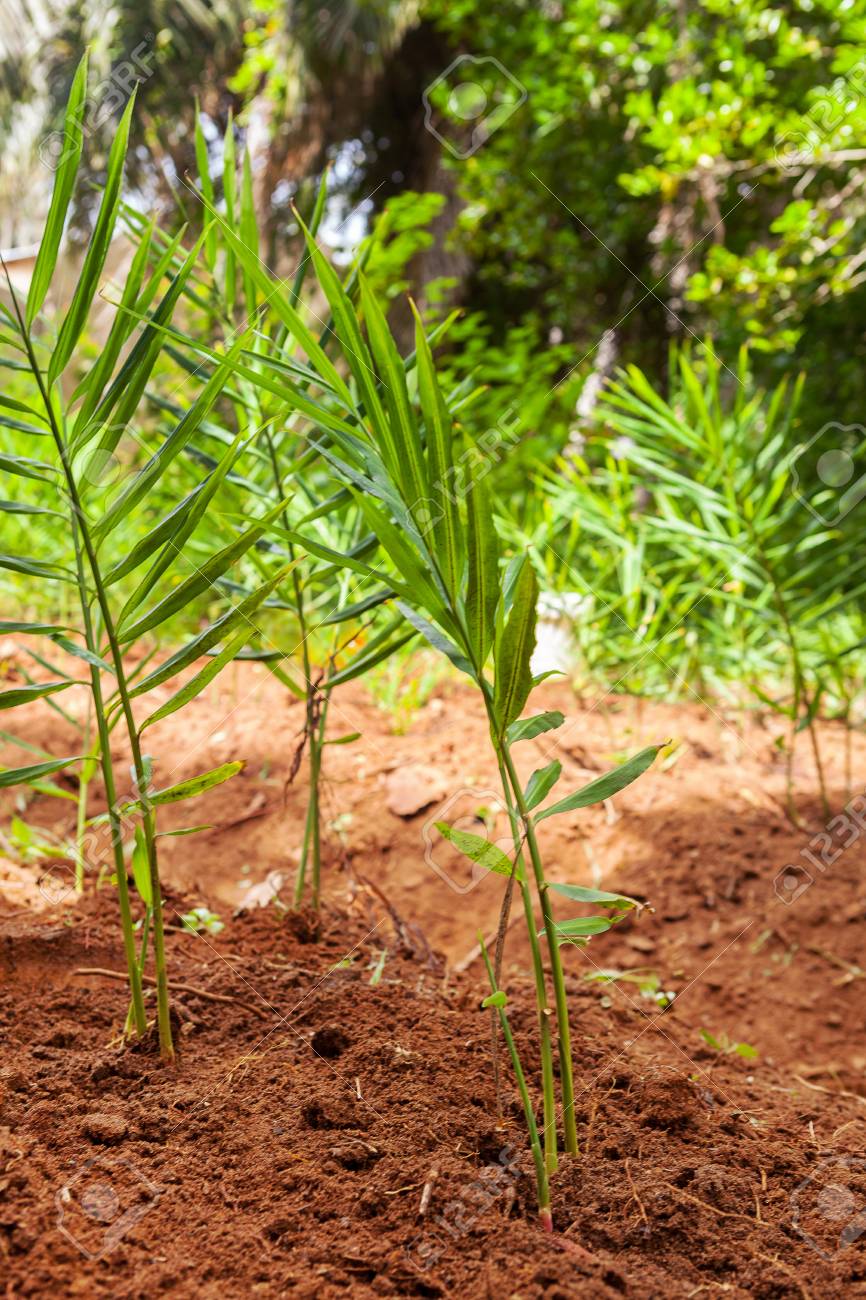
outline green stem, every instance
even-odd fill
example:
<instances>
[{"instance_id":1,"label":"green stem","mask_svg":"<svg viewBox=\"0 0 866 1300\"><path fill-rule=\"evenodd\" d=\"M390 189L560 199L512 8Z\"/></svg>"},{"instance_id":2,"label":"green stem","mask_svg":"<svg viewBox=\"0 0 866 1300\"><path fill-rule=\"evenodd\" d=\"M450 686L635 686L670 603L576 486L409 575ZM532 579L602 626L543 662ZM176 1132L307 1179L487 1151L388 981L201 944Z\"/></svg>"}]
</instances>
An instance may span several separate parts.
<instances>
[{"instance_id":1,"label":"green stem","mask_svg":"<svg viewBox=\"0 0 866 1300\"><path fill-rule=\"evenodd\" d=\"M535 1168L539 1218L545 1231L551 1232L553 1227L550 1209L550 1199L548 1173L543 1155L531 1100L525 1077L504 1006L499 1006L497 1010L502 1031L511 1059L525 1114ZM479 935L481 950L493 995L500 992L483 937Z\"/></svg>"},{"instance_id":2,"label":"green stem","mask_svg":"<svg viewBox=\"0 0 866 1300\"><path fill-rule=\"evenodd\" d=\"M311 828L313 812L313 802L312 797L308 797L305 819L305 824L301 855L298 869L295 880L293 903L295 910L301 907L306 880L306 874L311 838Z\"/></svg>"},{"instance_id":3,"label":"green stem","mask_svg":"<svg viewBox=\"0 0 866 1300\"><path fill-rule=\"evenodd\" d=\"M88 791L97 755L97 746L91 747L92 733L91 729L92 693L88 700L83 739L86 756L83 762L79 779L76 819L75 846L75 889L80 895L84 890L84 844L87 821Z\"/></svg>"},{"instance_id":4,"label":"green stem","mask_svg":"<svg viewBox=\"0 0 866 1300\"><path fill-rule=\"evenodd\" d=\"M544 1146L546 1168L549 1173L554 1173L558 1165L551 1016L544 971L531 894L526 877L518 815L515 809L505 766L500 757L499 769L516 851L515 867L523 876L519 884L531 951L539 1024L542 1077Z\"/></svg>"},{"instance_id":5,"label":"green stem","mask_svg":"<svg viewBox=\"0 0 866 1300\"><path fill-rule=\"evenodd\" d=\"M146 904L142 925L142 935L138 958L138 968L140 976L143 976L145 968L149 933L152 915L150 906ZM133 1008L131 1004L127 1014L125 1034L130 1032L130 1028L133 1017Z\"/></svg>"},{"instance_id":6,"label":"green stem","mask_svg":"<svg viewBox=\"0 0 866 1300\"><path fill-rule=\"evenodd\" d=\"M161 894L157 857L154 812L148 798L148 778L143 759L126 678L122 651L114 625L93 541L86 526L76 486L69 469L68 480L74 508L82 525L81 532L112 658L117 687L131 748L138 796L143 810L143 828L148 861L153 913L153 941L157 987L158 1029L161 1055L167 1060L173 1060L174 1052L171 1031ZM97 714L101 708L97 702Z\"/></svg>"},{"instance_id":7,"label":"green stem","mask_svg":"<svg viewBox=\"0 0 866 1300\"><path fill-rule=\"evenodd\" d=\"M299 907L302 901L308 865L312 865L312 906L318 911L320 895L321 861L321 817L320 788L325 724L327 709L327 699L309 737L309 790L301 857L295 884L294 907Z\"/></svg>"},{"instance_id":8,"label":"green stem","mask_svg":"<svg viewBox=\"0 0 866 1300\"><path fill-rule=\"evenodd\" d=\"M320 884L320 848L321 838L319 792L319 780L321 768L321 733L318 739L315 711L317 688L311 680L312 667L309 650L303 587L296 569L291 573L295 608L300 635L305 693L305 733L309 748L310 784L301 859L295 882L294 905L297 909L301 904L305 885L308 858L312 852L312 906L318 911ZM283 481L276 448L269 428L265 435L278 498L283 496ZM283 526L289 530L288 513L284 510L281 515ZM289 550L290 560L295 561L294 547L290 543ZM324 718L321 718L320 734L324 726Z\"/></svg>"},{"instance_id":9,"label":"green stem","mask_svg":"<svg viewBox=\"0 0 866 1300\"><path fill-rule=\"evenodd\" d=\"M168 1011L168 996L162 927L161 906L152 813L145 803L146 782L137 733L125 677L123 658L113 622L95 549L54 407L47 389L16 299L15 308L31 367L41 395L61 464L70 500L82 610L88 647L96 654L98 649L93 642L93 626L83 576L80 543L84 545L102 619L112 654L112 661L131 746L140 797L145 808L145 832L154 902L154 941L157 969L160 1047L164 1057L171 1059L174 1055ZM95 665L91 667L91 678L106 788L127 960L133 999L136 1003L136 1020L141 1032L146 1028L140 978L136 961L120 825L116 812L116 792L110 755L109 736L103 705L99 669Z\"/></svg>"},{"instance_id":10,"label":"green stem","mask_svg":"<svg viewBox=\"0 0 866 1300\"><path fill-rule=\"evenodd\" d=\"M329 696L326 695L322 704L316 734L311 737L310 764L310 796L312 847L312 905L317 912L320 904L321 858L321 774L326 721Z\"/></svg>"},{"instance_id":11,"label":"green stem","mask_svg":"<svg viewBox=\"0 0 866 1300\"><path fill-rule=\"evenodd\" d=\"M148 778L140 747L140 739L136 730L128 690L122 674L118 679L118 686L131 744L138 796L143 810L143 829L148 862L151 898L154 960L157 985L158 1030L161 1055L169 1062L175 1057L171 1029L169 996L161 892L157 857L155 815L148 797Z\"/></svg>"},{"instance_id":12,"label":"green stem","mask_svg":"<svg viewBox=\"0 0 866 1300\"><path fill-rule=\"evenodd\" d=\"M785 631L792 659L794 693L792 739L788 773L788 796L789 815L794 812L792 782L793 750L793 741L796 731L801 702L805 701L808 719L807 727L818 777L823 812L825 817L830 816L830 807L814 716L811 716L811 707L795 632L783 591L775 575L775 571L766 554L760 537L750 519L746 522L761 561L769 577L773 592L774 601Z\"/></svg>"},{"instance_id":13,"label":"green stem","mask_svg":"<svg viewBox=\"0 0 866 1300\"><path fill-rule=\"evenodd\" d=\"M526 839L540 902L548 950L557 1016L565 1149L570 1154L577 1155L578 1147L574 1101L573 1069L567 999L557 933L533 822L526 806L521 785L507 744L501 734L497 734L494 727L494 742L497 746L509 778Z\"/></svg>"},{"instance_id":14,"label":"green stem","mask_svg":"<svg viewBox=\"0 0 866 1300\"><path fill-rule=\"evenodd\" d=\"M136 959L134 928L131 911L126 863L124 857L122 828L117 812L118 803L110 745L110 735L104 708L99 669L94 664L91 668L91 685L99 742L101 768L104 782L121 919L121 926L136 1029L140 1036L146 1031L147 1023L142 990L141 974ZM82 610L84 618L86 644L93 653L99 653L94 636L92 618L85 593L82 588ZM80 547L76 539L77 562L80 568ZM73 533L77 540L77 522L73 519Z\"/></svg>"}]
</instances>

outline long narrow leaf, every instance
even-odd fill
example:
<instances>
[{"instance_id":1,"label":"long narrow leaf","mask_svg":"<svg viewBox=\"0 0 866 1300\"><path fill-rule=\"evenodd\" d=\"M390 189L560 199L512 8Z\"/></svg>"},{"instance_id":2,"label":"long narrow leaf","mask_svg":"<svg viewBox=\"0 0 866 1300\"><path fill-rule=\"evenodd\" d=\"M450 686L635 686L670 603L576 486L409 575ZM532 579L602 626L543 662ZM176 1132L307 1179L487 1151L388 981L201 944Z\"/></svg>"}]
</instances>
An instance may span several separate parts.
<instances>
[{"instance_id":1,"label":"long narrow leaf","mask_svg":"<svg viewBox=\"0 0 866 1300\"><path fill-rule=\"evenodd\" d=\"M538 813L534 819L537 823L553 815L590 806L611 797L633 782L649 768L663 745L658 745L645 748L624 763L577 791Z\"/></svg>"},{"instance_id":2,"label":"long narrow leaf","mask_svg":"<svg viewBox=\"0 0 866 1300\"><path fill-rule=\"evenodd\" d=\"M65 114L62 136L58 142L62 150L56 172L52 197L42 239L32 274L26 305L25 320L29 328L43 305L54 273L68 209L73 193L83 145L83 121L86 110L86 98L88 58L86 52L78 65L71 86Z\"/></svg>"}]
</instances>

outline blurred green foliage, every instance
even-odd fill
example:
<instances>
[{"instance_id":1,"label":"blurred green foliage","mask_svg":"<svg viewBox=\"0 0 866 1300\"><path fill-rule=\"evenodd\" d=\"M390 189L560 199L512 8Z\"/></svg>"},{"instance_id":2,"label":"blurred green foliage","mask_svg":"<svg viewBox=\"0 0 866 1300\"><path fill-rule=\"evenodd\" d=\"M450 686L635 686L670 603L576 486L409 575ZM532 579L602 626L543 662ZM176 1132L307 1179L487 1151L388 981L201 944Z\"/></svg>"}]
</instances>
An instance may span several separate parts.
<instances>
[{"instance_id":1,"label":"blurred green foliage","mask_svg":"<svg viewBox=\"0 0 866 1300\"><path fill-rule=\"evenodd\" d=\"M597 345L602 329L616 327L623 357L664 376L666 339L713 332L718 350L730 357L744 339L764 355L764 372L805 364L811 373L804 399L805 414L832 398L834 419L856 418L862 404L866 124L866 4L861 0L801 0L797 3L725 0L699 5L550 0L536 7L507 1L490 9L467 0L431 0L426 7L458 47L497 63L526 90L526 99L472 156L452 163L464 204L455 235L473 259L472 303L501 343L517 323L533 322L538 346L545 346L550 328L561 330L575 361Z\"/></svg>"}]
</instances>

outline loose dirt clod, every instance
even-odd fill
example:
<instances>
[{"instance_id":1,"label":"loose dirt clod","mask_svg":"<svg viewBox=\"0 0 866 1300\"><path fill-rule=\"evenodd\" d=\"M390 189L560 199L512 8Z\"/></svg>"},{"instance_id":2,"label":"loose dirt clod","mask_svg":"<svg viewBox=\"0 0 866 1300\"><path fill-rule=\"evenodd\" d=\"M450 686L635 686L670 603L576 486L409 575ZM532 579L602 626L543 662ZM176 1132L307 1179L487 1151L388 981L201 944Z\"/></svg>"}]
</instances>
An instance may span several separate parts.
<instances>
[{"instance_id":1,"label":"loose dirt clod","mask_svg":"<svg viewBox=\"0 0 866 1300\"><path fill-rule=\"evenodd\" d=\"M85 1116L81 1124L81 1130L84 1135L96 1143L111 1144L122 1141L128 1131L127 1122L117 1115L93 1113Z\"/></svg>"}]
</instances>

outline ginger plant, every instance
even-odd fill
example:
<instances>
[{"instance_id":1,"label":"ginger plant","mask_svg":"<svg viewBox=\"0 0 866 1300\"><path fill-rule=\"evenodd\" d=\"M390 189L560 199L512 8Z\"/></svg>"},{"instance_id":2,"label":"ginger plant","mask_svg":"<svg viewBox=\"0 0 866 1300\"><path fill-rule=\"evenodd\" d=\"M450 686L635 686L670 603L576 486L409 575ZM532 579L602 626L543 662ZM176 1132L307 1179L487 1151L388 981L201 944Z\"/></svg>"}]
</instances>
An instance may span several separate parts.
<instances>
[{"instance_id":1,"label":"ginger plant","mask_svg":"<svg viewBox=\"0 0 866 1300\"><path fill-rule=\"evenodd\" d=\"M514 850L512 858L486 839L443 825L439 828L462 852L518 889L525 915L536 989L542 1078L544 1167L547 1174L557 1167L556 1099L552 1021L556 1024L565 1152L578 1152L570 1029L560 944L583 941L609 928L636 904L623 896L548 880L536 831L547 817L600 802L636 779L650 764L661 746L651 746L583 789L542 807L562 773L557 761L534 773L524 788L511 751L522 739L556 729L564 720L557 712L521 718L535 681L529 665L535 638L537 583L533 568L523 555L504 564L486 484L490 452L467 459L453 419L453 409L438 380L429 340L416 313L414 366L410 369L400 355L381 306L359 271L357 305L308 233L310 259L330 309L336 354L345 367L346 378L320 348L295 335L320 388L315 397L289 374L279 376L279 391L304 419L309 440L353 497L369 531L378 541L382 559L333 548L303 525L285 530L289 540L362 578L383 581L402 617L476 684L488 719L490 740L510 817ZM555 893L599 907L602 913L559 923L554 916L551 896ZM539 1213L550 1218L545 1188L538 1185Z\"/></svg>"},{"instance_id":2,"label":"ginger plant","mask_svg":"<svg viewBox=\"0 0 866 1300\"><path fill-rule=\"evenodd\" d=\"M26 302L22 303L6 275L11 308L1 307L4 362L29 381L28 422L17 422L15 450L0 455L3 470L37 493L36 514L61 514L67 525L60 535L33 527L32 553L3 555L0 565L37 582L55 584L74 593L64 606L73 625L17 624L17 632L29 638L62 634L61 646L87 675L59 671L54 679L0 693L0 709L79 688L89 692L97 737L89 752L0 771L0 785L33 784L79 761L98 758L108 810L95 819L79 814L78 839L83 840L83 822L108 824L131 997L130 1025L139 1036L148 1028L141 980L150 937L156 978L158 1037L163 1058L174 1057L157 846L159 806L191 797L233 776L244 765L237 761L162 789L154 787L154 762L145 751L144 732L197 696L250 637L250 618L285 572L267 580L145 677L149 638L171 618L198 600L258 542L282 508L282 502L247 523L230 543L194 564L184 555L185 544L213 508L214 499L248 443L250 431L241 425L209 472L181 497L170 470L222 396L245 335L218 361L194 398L169 428L160 430L153 454L139 455L132 472L106 489L99 472L126 444L142 442L137 425L145 389L165 349L165 331L197 259L200 243L185 256L159 297L170 261L162 257L148 276L148 244L134 256L118 308L101 351L89 365L82 341L105 267L118 216L133 99L124 112L111 147L99 210L72 296L55 336L43 308L53 282L82 149L87 77L86 57L74 77L65 117L64 146ZM189 668L219 642L219 652L141 720L135 702ZM123 798L111 750L112 731L121 726L132 758L132 791ZM147 909L141 949L137 950L126 851L134 841L132 868ZM40 450L42 458L20 453L20 436Z\"/></svg>"}]
</instances>

